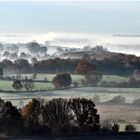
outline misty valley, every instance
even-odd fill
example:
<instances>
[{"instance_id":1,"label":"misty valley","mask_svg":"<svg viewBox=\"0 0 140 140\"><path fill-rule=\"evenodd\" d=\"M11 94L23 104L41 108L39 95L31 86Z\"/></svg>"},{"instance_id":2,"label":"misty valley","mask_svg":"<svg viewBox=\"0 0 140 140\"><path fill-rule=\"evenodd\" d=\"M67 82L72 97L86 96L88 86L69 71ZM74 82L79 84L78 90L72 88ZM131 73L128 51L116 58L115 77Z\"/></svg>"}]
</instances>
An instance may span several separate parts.
<instances>
[{"instance_id":1,"label":"misty valley","mask_svg":"<svg viewBox=\"0 0 140 140\"><path fill-rule=\"evenodd\" d=\"M0 139L25 140L86 140L122 140L126 139L131 140L140 140L140 17L140 2L131 0L121 1L117 0L113 1L79 0L45 0L41 1L37 0L23 0L9 1L0 1Z\"/></svg>"}]
</instances>

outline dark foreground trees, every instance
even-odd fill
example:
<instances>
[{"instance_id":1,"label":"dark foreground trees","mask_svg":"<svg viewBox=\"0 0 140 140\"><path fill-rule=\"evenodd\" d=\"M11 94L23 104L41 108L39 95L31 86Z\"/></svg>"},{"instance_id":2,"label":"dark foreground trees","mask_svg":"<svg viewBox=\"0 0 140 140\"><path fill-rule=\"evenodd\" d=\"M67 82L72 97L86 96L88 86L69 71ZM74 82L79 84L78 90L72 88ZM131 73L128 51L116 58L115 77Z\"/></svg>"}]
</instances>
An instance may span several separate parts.
<instances>
[{"instance_id":1,"label":"dark foreground trees","mask_svg":"<svg viewBox=\"0 0 140 140\"><path fill-rule=\"evenodd\" d=\"M0 102L0 132L6 133L12 135L21 133L23 128L23 120L22 116L19 111L16 107L12 105L12 103L8 101L6 102L5 103L2 99Z\"/></svg>"},{"instance_id":2,"label":"dark foreground trees","mask_svg":"<svg viewBox=\"0 0 140 140\"><path fill-rule=\"evenodd\" d=\"M43 116L44 124L48 126L53 132L54 133L63 132L70 127L74 116L73 117L72 110L71 111L70 107L68 103L68 100L66 99L59 98L57 99L53 99L47 102L46 103L43 108Z\"/></svg>"},{"instance_id":3,"label":"dark foreground trees","mask_svg":"<svg viewBox=\"0 0 140 140\"><path fill-rule=\"evenodd\" d=\"M89 99L83 98L73 98L75 99L70 99L69 104L71 108L74 113L75 117L75 121L78 125L80 127L83 129L98 130L100 126L100 118L98 113L97 115L97 108L96 110L95 105L93 101Z\"/></svg>"},{"instance_id":4,"label":"dark foreground trees","mask_svg":"<svg viewBox=\"0 0 140 140\"><path fill-rule=\"evenodd\" d=\"M33 133L37 133L39 131L40 127L40 118L42 110L42 105L40 100L38 99L32 99L32 101L31 101L21 109L21 113L24 119L24 126L28 132L28 133L32 134Z\"/></svg>"},{"instance_id":5,"label":"dark foreground trees","mask_svg":"<svg viewBox=\"0 0 140 140\"><path fill-rule=\"evenodd\" d=\"M55 99L46 100L46 101L42 99L33 99L26 105L22 108L18 110L15 106L13 106L11 102L5 102L2 100L0 100L0 132L5 133L11 135L19 134L23 135L28 134L32 135L39 134L46 134L50 133L55 134L64 134L80 132L83 130L86 132L93 132L99 130L99 115L97 114L97 110L95 109L95 105L92 100L87 99L83 98L68 99L58 98L53 98Z\"/></svg>"}]
</instances>

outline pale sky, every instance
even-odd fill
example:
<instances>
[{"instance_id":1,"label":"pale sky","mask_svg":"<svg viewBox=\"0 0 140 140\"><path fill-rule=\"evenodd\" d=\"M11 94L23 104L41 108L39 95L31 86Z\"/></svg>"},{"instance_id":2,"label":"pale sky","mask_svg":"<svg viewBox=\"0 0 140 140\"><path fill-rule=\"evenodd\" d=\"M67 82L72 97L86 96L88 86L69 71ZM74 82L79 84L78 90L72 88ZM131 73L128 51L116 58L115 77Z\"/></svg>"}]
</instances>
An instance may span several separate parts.
<instances>
[{"instance_id":1,"label":"pale sky","mask_svg":"<svg viewBox=\"0 0 140 140\"><path fill-rule=\"evenodd\" d=\"M72 1L66 2L62 1L52 1L54 2L46 1L41 2L37 1L21 1L23 2L15 1L16 2L10 1L6 1L4 2L0 1L0 33L20 33L18 34L25 33L38 33L59 32L91 33L114 34L118 33L125 34L140 34L140 2L131 2L125 1L123 2L119 1L115 2L107 1L109 2L102 1L98 2L94 1L83 2L78 0L77 2Z\"/></svg>"}]
</instances>

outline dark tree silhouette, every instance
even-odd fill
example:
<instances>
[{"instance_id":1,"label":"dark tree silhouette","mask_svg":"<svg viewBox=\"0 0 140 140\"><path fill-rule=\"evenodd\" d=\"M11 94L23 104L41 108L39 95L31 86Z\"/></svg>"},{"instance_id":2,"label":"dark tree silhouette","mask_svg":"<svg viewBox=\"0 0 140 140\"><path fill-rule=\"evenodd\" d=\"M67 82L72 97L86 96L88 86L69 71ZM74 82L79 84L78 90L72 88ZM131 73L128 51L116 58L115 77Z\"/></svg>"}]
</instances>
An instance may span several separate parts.
<instances>
[{"instance_id":1,"label":"dark tree silhouette","mask_svg":"<svg viewBox=\"0 0 140 140\"><path fill-rule=\"evenodd\" d=\"M54 99L47 101L44 107L43 112L43 119L45 124L51 128L54 133L55 133L56 130L67 129L68 125L69 127L73 118L73 116L70 108L68 104L68 100L67 99L57 98L55 99Z\"/></svg>"},{"instance_id":2,"label":"dark tree silhouette","mask_svg":"<svg viewBox=\"0 0 140 140\"><path fill-rule=\"evenodd\" d=\"M25 78L22 82L24 87L27 91L32 91L35 87L34 83L32 79Z\"/></svg>"},{"instance_id":3,"label":"dark tree silhouette","mask_svg":"<svg viewBox=\"0 0 140 140\"><path fill-rule=\"evenodd\" d=\"M15 106L13 106L11 102L8 101L6 102L0 98L0 131L1 133L5 133L9 135L22 134L26 135L27 134L43 134L50 133L50 129L53 134L64 134L68 132L79 131L83 130L86 132L88 132L92 130L98 130L99 128L99 114L98 116L97 111L95 108L95 104L91 100L83 98L72 99L68 100L69 99L56 98L49 100L45 101L44 99L33 99L26 105L22 108L18 110ZM117 127L114 124L114 131L116 132Z\"/></svg>"},{"instance_id":4,"label":"dark tree silhouette","mask_svg":"<svg viewBox=\"0 0 140 140\"><path fill-rule=\"evenodd\" d=\"M21 113L25 121L24 122L25 127L28 131L28 133L34 133L34 132L39 130L40 126L40 118L42 110L42 104L40 100L38 99L32 99L32 101L30 101L27 105L22 108Z\"/></svg>"},{"instance_id":5,"label":"dark tree silhouette","mask_svg":"<svg viewBox=\"0 0 140 140\"><path fill-rule=\"evenodd\" d=\"M3 70L4 69L0 68L0 79L3 75Z\"/></svg>"},{"instance_id":6,"label":"dark tree silhouette","mask_svg":"<svg viewBox=\"0 0 140 140\"><path fill-rule=\"evenodd\" d=\"M70 86L71 84L72 79L71 78L70 74L60 74L56 75L53 79L53 81L52 81L55 87L56 88L60 88L65 87L65 88Z\"/></svg>"},{"instance_id":7,"label":"dark tree silhouette","mask_svg":"<svg viewBox=\"0 0 140 140\"><path fill-rule=\"evenodd\" d=\"M8 101L6 102L2 105L2 106L0 110L0 128L1 132L5 132L11 134L11 135L19 133L22 130L23 126L23 119L20 113L16 107L12 105L12 103Z\"/></svg>"},{"instance_id":8,"label":"dark tree silhouette","mask_svg":"<svg viewBox=\"0 0 140 140\"><path fill-rule=\"evenodd\" d=\"M16 69L18 69L20 73L29 71L30 69L31 71L31 67L28 60L26 59L18 59L14 61L14 65L16 66Z\"/></svg>"},{"instance_id":9,"label":"dark tree silhouette","mask_svg":"<svg viewBox=\"0 0 140 140\"><path fill-rule=\"evenodd\" d=\"M23 87L22 82L19 80L15 80L12 85L14 89L19 90L21 90Z\"/></svg>"},{"instance_id":10,"label":"dark tree silhouette","mask_svg":"<svg viewBox=\"0 0 140 140\"><path fill-rule=\"evenodd\" d=\"M85 98L73 98L75 99L70 99L69 104L74 113L75 117L76 117L76 121L77 123L80 127L86 129L84 128L89 128L93 130L95 130L99 129L99 125L100 121L99 115L97 113L97 109L95 109L95 105L93 101Z\"/></svg>"},{"instance_id":11,"label":"dark tree silhouette","mask_svg":"<svg viewBox=\"0 0 140 140\"><path fill-rule=\"evenodd\" d=\"M136 127L135 126L131 124L127 124L125 127L125 131L128 132L132 132L136 131Z\"/></svg>"},{"instance_id":12,"label":"dark tree silhouette","mask_svg":"<svg viewBox=\"0 0 140 140\"><path fill-rule=\"evenodd\" d=\"M115 123L114 123L112 127L112 129L114 132L118 132L120 128L119 124Z\"/></svg>"}]
</instances>

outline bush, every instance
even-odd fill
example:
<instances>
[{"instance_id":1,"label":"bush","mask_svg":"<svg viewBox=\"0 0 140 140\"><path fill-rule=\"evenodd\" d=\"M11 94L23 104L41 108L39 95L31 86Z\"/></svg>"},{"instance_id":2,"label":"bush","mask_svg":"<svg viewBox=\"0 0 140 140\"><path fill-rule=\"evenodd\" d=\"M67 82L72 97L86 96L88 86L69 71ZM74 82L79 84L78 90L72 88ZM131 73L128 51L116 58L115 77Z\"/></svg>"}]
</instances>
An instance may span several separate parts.
<instances>
[{"instance_id":1,"label":"bush","mask_svg":"<svg viewBox=\"0 0 140 140\"><path fill-rule=\"evenodd\" d=\"M136 127L134 125L130 124L129 124L125 126L125 131L128 132L132 132L136 131Z\"/></svg>"},{"instance_id":2,"label":"bush","mask_svg":"<svg viewBox=\"0 0 140 140\"><path fill-rule=\"evenodd\" d=\"M125 104L126 100L124 99L126 98L120 95L117 96L110 100L104 103L109 104L119 104L117 105L121 104Z\"/></svg>"},{"instance_id":3,"label":"bush","mask_svg":"<svg viewBox=\"0 0 140 140\"><path fill-rule=\"evenodd\" d=\"M120 128L119 124L115 123L114 123L112 127L112 129L114 132L118 132Z\"/></svg>"},{"instance_id":4,"label":"bush","mask_svg":"<svg viewBox=\"0 0 140 140\"><path fill-rule=\"evenodd\" d=\"M13 88L19 91L20 90L24 87L23 86L21 80L15 80L12 85Z\"/></svg>"}]
</instances>

